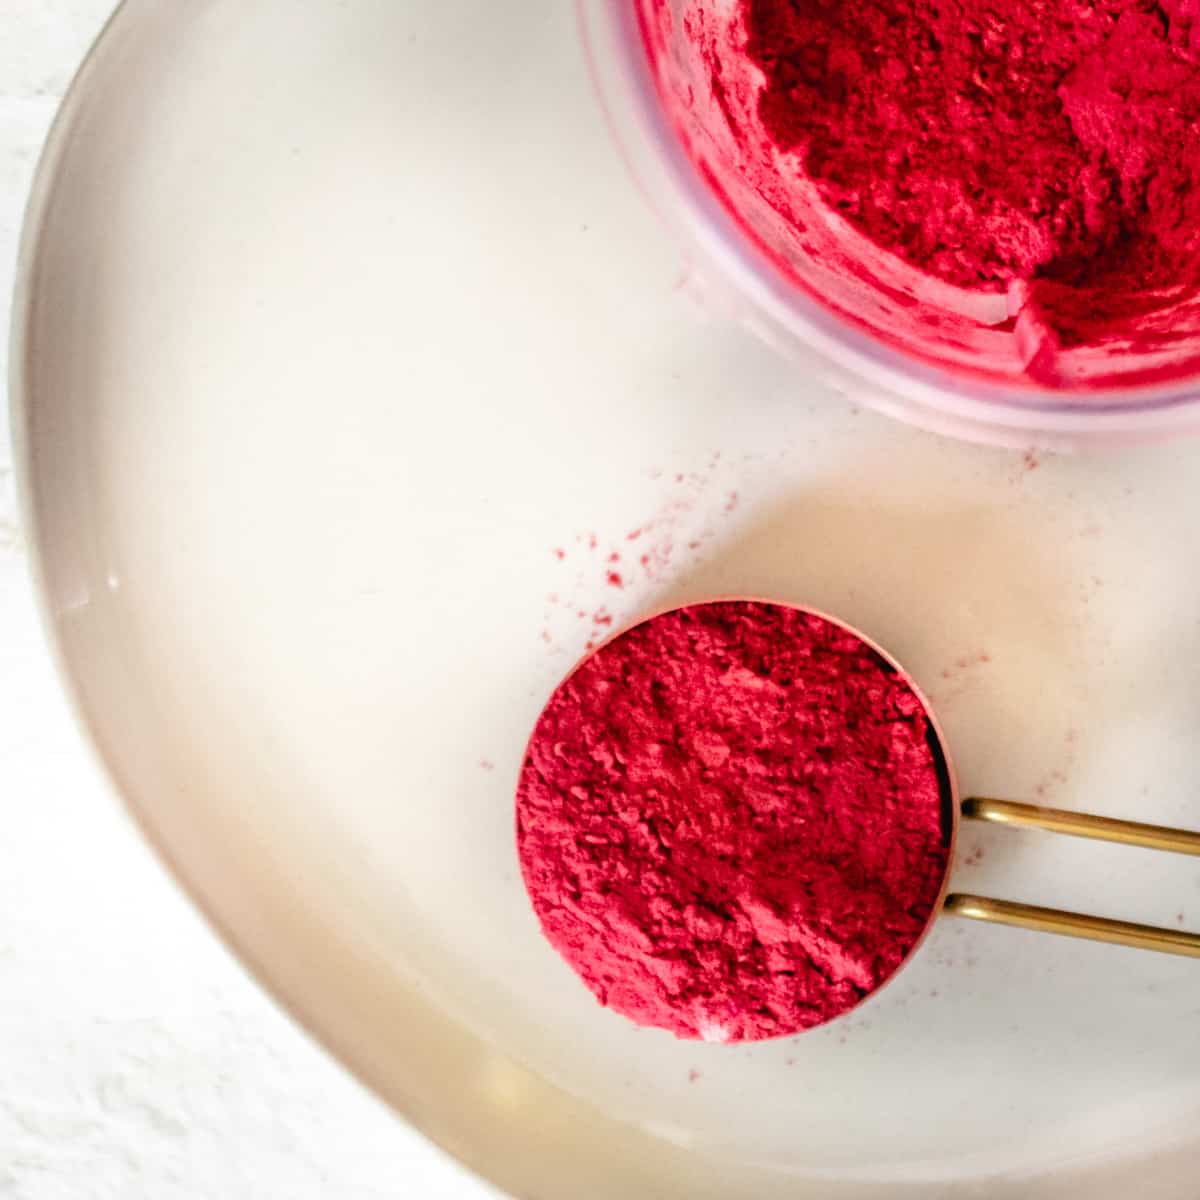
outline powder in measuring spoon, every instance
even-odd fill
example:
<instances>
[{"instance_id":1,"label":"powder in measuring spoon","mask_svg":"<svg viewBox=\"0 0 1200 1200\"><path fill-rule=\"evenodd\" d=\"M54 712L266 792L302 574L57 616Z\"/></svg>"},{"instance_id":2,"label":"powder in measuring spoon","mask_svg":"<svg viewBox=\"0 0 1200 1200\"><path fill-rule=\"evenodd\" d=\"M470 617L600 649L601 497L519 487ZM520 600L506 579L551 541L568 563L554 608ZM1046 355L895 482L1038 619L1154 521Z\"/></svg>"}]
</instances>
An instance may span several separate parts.
<instances>
[{"instance_id":1,"label":"powder in measuring spoon","mask_svg":"<svg viewBox=\"0 0 1200 1200\"><path fill-rule=\"evenodd\" d=\"M600 648L557 690L538 721L521 775L517 800L517 836L524 880L545 935L601 1002L640 1024L668 1029L679 1037L731 1042L777 1037L819 1025L849 1010L888 979L918 942L938 901L948 861L950 790L928 715L911 686L883 657L848 630L815 615L783 606L738 601L692 606L648 620Z\"/></svg>"}]
</instances>

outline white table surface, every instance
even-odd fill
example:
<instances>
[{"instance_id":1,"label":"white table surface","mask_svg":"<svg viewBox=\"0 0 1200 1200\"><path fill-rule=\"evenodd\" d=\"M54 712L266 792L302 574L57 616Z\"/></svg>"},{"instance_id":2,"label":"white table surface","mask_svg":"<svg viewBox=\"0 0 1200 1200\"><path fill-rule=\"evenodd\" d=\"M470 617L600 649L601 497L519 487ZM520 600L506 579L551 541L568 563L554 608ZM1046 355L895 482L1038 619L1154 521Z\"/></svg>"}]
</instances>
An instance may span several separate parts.
<instances>
[{"instance_id":1,"label":"white table surface","mask_svg":"<svg viewBox=\"0 0 1200 1200\"><path fill-rule=\"evenodd\" d=\"M6 821L0 859L0 1196L10 1200L233 1198L376 1197L467 1198L491 1194L393 1117L291 1024L220 945L144 846L95 766L60 693L37 620L17 521L10 445L0 438L0 792ZM42 141L78 62L111 8L111 0L2 0L4 35L0 43L0 311L6 331L21 214ZM0 379L7 377L7 344L0 341Z\"/></svg>"}]
</instances>

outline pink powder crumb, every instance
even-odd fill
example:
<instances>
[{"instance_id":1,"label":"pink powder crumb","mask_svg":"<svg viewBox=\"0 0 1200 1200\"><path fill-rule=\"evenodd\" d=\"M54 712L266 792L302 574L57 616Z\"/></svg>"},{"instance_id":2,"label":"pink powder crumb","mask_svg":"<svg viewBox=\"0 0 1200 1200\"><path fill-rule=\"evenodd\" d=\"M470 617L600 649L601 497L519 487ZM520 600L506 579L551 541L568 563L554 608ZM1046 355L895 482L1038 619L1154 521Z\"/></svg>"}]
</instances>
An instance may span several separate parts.
<instances>
[{"instance_id":1,"label":"pink powder crumb","mask_svg":"<svg viewBox=\"0 0 1200 1200\"><path fill-rule=\"evenodd\" d=\"M1068 782L1068 772L1060 768L1055 768L1049 772L1034 786L1033 791L1037 797L1042 798L1052 794L1061 786Z\"/></svg>"},{"instance_id":2,"label":"pink powder crumb","mask_svg":"<svg viewBox=\"0 0 1200 1200\"><path fill-rule=\"evenodd\" d=\"M702 1077L700 1072L694 1068L688 1071L688 1079L689 1083L695 1083Z\"/></svg>"},{"instance_id":3,"label":"pink powder crumb","mask_svg":"<svg viewBox=\"0 0 1200 1200\"><path fill-rule=\"evenodd\" d=\"M486 771L490 771L494 770L495 766L494 762L486 758L479 761L479 767Z\"/></svg>"},{"instance_id":4,"label":"pink powder crumb","mask_svg":"<svg viewBox=\"0 0 1200 1200\"><path fill-rule=\"evenodd\" d=\"M598 626L611 627L615 621L613 617L606 609L602 608L594 613L592 619L594 624Z\"/></svg>"},{"instance_id":5,"label":"pink powder crumb","mask_svg":"<svg viewBox=\"0 0 1200 1200\"><path fill-rule=\"evenodd\" d=\"M598 569L593 577L588 569L579 571L574 582L546 595L548 606L562 607L563 615L572 613L589 625L598 625L593 607L597 585L622 590L634 587L638 582L659 580L673 569L677 557L673 534L685 532L702 492L713 484L722 455L716 451L704 469L674 473L674 482L682 486L678 492L663 496L659 512L611 540L595 529L578 531L574 534L573 545L596 552ZM707 528L691 532L690 540L680 542L677 549L697 553L716 536L715 529ZM720 505L726 513L731 513L741 500L738 491L726 491ZM551 549L556 560L561 562L571 556L562 545ZM625 550L626 543L642 542L641 554ZM547 630L542 639L556 653L560 651ZM672 478L656 468L651 474L652 478ZM623 567L625 553L629 553L629 566ZM577 552L573 561L577 564L581 561Z\"/></svg>"},{"instance_id":6,"label":"pink powder crumb","mask_svg":"<svg viewBox=\"0 0 1200 1200\"><path fill-rule=\"evenodd\" d=\"M958 672L968 671L978 666L990 664L992 660L990 653L980 651L972 655L965 655L958 657L950 667L944 668L941 672L941 678L948 680L956 678Z\"/></svg>"}]
</instances>

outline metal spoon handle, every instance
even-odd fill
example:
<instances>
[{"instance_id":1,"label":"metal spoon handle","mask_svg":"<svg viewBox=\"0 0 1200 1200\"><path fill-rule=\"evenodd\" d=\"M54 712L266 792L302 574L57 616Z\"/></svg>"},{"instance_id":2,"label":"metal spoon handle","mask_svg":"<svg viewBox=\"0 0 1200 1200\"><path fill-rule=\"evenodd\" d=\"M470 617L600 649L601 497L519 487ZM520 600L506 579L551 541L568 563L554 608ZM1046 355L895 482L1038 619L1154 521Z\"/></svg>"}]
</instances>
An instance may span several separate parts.
<instances>
[{"instance_id":1,"label":"metal spoon handle","mask_svg":"<svg viewBox=\"0 0 1200 1200\"><path fill-rule=\"evenodd\" d=\"M947 896L945 911L950 915L1048 933L1122 945L1169 954L1200 958L1200 934L961 893ZM1200 856L1200 833L1020 803L986 798L968 798L962 807L964 817L1017 827L1028 828L1182 854Z\"/></svg>"},{"instance_id":2,"label":"metal spoon handle","mask_svg":"<svg viewBox=\"0 0 1200 1200\"><path fill-rule=\"evenodd\" d=\"M1084 838L1107 841L1164 851L1200 856L1200 833L1196 832L1009 801L986 798L968 798L963 802L962 813L968 818L1017 827L1034 828Z\"/></svg>"},{"instance_id":3,"label":"metal spoon handle","mask_svg":"<svg viewBox=\"0 0 1200 1200\"><path fill-rule=\"evenodd\" d=\"M1060 935L1122 945L1169 954L1200 958L1200 935L1184 931L1145 925L1021 903L987 898L969 894L951 894L945 902L945 911L950 915Z\"/></svg>"}]
</instances>

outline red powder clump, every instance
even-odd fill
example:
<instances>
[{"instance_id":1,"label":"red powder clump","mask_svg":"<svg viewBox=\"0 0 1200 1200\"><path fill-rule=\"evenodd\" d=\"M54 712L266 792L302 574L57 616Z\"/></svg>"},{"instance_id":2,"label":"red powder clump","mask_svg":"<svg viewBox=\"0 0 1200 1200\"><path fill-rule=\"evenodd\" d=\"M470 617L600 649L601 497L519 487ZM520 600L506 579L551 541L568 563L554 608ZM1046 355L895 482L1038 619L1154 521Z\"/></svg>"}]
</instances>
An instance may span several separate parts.
<instances>
[{"instance_id":1,"label":"red powder clump","mask_svg":"<svg viewBox=\"0 0 1200 1200\"><path fill-rule=\"evenodd\" d=\"M601 1002L632 1019L691 1039L746 1041L796 1033L846 1012L890 977L918 941L937 903L948 860L948 788L926 711L908 683L880 655L842 627L796 609L751 602L723 602L677 610L634 627L587 659L554 695L537 724L518 785L517 836L524 880L545 934Z\"/></svg>"},{"instance_id":2,"label":"red powder clump","mask_svg":"<svg viewBox=\"0 0 1200 1200\"><path fill-rule=\"evenodd\" d=\"M1004 288L1019 281L1034 284L1020 301L1066 343L1088 337L1101 324L1147 308L1147 301L1121 296L1200 281L1200 2L1186 0L741 0L749 55L766 76L758 111L778 147L795 152L826 203L877 244L943 281L966 288Z\"/></svg>"}]
</instances>

